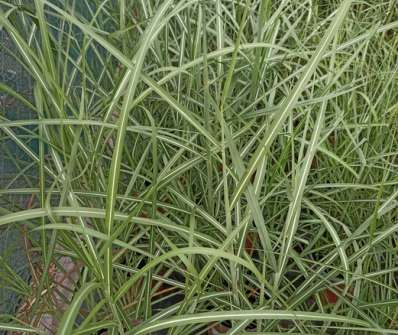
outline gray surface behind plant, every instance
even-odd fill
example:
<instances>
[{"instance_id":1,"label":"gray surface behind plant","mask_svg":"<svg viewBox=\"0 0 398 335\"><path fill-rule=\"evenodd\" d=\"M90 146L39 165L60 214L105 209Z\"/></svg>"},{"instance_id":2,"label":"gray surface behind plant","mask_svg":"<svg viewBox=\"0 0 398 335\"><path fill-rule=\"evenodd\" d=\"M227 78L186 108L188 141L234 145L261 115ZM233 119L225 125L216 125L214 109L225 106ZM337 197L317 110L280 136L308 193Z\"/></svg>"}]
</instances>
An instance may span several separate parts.
<instances>
[{"instance_id":1,"label":"gray surface behind plant","mask_svg":"<svg viewBox=\"0 0 398 335\"><path fill-rule=\"evenodd\" d=\"M12 43L9 38L4 32L0 32L0 43L1 47L0 56L0 76L1 82L8 85L26 97L31 96L31 80L24 70L5 50L9 48L13 51ZM14 225L0 228L0 256L19 274L26 280L29 276L29 271L27 265L27 261L23 244L23 240L20 227ZM10 158L9 153L13 154L16 161L22 166L30 163L30 161L16 146L11 140L2 140L0 143L0 191L15 178L16 165ZM10 119L25 119L32 118L32 112L28 110L10 96L4 93L0 93L0 115L5 116ZM18 303L18 297L12 291L8 289L0 281L0 313L13 313ZM21 196L17 198L6 197L8 195L1 194L0 199L0 207L11 210L16 207L22 207L26 206L27 196ZM26 179L18 178L13 183L14 187L27 187ZM0 267L0 272L4 270Z\"/></svg>"}]
</instances>

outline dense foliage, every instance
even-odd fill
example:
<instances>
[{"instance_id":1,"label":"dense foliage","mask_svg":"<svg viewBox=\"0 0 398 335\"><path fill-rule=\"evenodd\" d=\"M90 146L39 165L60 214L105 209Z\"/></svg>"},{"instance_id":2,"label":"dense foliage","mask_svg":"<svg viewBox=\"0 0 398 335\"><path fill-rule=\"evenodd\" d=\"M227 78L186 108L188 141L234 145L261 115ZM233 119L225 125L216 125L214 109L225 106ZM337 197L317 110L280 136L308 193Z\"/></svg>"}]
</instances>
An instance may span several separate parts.
<instances>
[{"instance_id":1,"label":"dense foliage","mask_svg":"<svg viewBox=\"0 0 398 335\"><path fill-rule=\"evenodd\" d=\"M99 334L99 330L115 334L149 334L165 328L168 334L194 335L217 331L232 334L286 332L304 334L397 334L398 274L397 248L398 230L398 114L398 5L396 0L278 0L107 0L1 1L0 25L16 48L1 50L13 54L33 79L32 98L2 83L1 92L18 100L33 112L34 118L22 120L3 114L0 121L1 141L12 141L26 156L16 160L11 152L2 152L3 159L14 160L16 180L24 180L24 187L10 183L0 196L12 203L13 196L34 195L30 209L9 206L1 211L0 226L25 225L30 237L33 269L37 269L35 285L24 282L7 266L1 276L15 278L10 285L32 303L29 309L13 318L5 316L1 328L40 333L42 313L59 320L58 334ZM69 286L62 305L52 292L60 287L52 273L62 271L66 259L73 262L79 274Z\"/></svg>"}]
</instances>

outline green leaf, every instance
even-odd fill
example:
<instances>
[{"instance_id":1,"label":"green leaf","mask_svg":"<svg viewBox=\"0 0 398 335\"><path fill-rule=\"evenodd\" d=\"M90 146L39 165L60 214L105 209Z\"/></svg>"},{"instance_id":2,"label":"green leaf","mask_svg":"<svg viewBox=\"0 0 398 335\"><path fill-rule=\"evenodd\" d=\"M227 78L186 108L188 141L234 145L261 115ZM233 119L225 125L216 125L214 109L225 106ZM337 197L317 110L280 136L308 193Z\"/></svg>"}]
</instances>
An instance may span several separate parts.
<instances>
[{"instance_id":1,"label":"green leaf","mask_svg":"<svg viewBox=\"0 0 398 335\"><path fill-rule=\"evenodd\" d=\"M81 308L82 303L91 292L100 287L100 284L96 283L88 283L81 288L75 295L70 305L64 314L57 331L57 335L66 335L73 334L73 327L77 316Z\"/></svg>"},{"instance_id":2,"label":"green leaf","mask_svg":"<svg viewBox=\"0 0 398 335\"><path fill-rule=\"evenodd\" d=\"M296 311L268 310L259 311L253 310L248 311L242 310L238 310L236 311L230 311L201 313L197 313L193 315L182 315L154 322L150 322L146 325L138 326L131 334L137 335L146 334L163 329L177 326L190 325L198 323L210 323L215 321L232 320L245 320L249 319L256 320L295 320L312 321L331 322L346 323L365 327L369 326L367 322L357 319L334 314L318 313Z\"/></svg>"}]
</instances>

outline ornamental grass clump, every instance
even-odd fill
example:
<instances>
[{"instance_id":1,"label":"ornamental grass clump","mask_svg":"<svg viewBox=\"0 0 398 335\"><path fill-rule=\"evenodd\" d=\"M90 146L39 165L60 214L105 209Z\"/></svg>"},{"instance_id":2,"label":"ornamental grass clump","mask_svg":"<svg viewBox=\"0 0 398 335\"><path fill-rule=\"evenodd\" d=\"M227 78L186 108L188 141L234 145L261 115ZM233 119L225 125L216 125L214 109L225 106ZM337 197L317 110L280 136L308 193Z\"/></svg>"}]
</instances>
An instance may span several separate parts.
<instances>
[{"instance_id":1,"label":"ornamental grass clump","mask_svg":"<svg viewBox=\"0 0 398 335\"><path fill-rule=\"evenodd\" d=\"M2 111L0 123L2 145L11 143L25 154L17 159L11 150L1 152L2 159L13 161L16 177L0 191L3 203L0 227L25 227L33 279L27 283L9 266L3 266L0 281L23 296L25 310L1 317L0 329L17 332L71 334L151 334L188 335L224 333L231 334L398 334L398 265L397 260L398 206L398 7L395 0L339 1L248 0L76 1L37 0L29 2L1 1L0 26L14 46L1 48L16 59L33 80L30 96L1 83L1 91L32 111L32 119L18 119ZM30 208L21 208L12 200L23 195L33 198Z\"/></svg>"}]
</instances>

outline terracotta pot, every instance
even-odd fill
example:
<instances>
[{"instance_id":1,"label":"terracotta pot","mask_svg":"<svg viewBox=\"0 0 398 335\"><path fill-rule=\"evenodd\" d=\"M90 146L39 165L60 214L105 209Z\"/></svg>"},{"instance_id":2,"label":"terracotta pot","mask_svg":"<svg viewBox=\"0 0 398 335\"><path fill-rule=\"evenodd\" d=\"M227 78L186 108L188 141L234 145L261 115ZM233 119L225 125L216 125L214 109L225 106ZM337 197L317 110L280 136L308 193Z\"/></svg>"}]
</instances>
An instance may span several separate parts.
<instances>
[{"instance_id":1,"label":"terracotta pot","mask_svg":"<svg viewBox=\"0 0 398 335\"><path fill-rule=\"evenodd\" d=\"M259 236L255 233L253 232L248 232L246 235L245 239L245 243L244 247L246 252L251 256L253 254L255 243L258 237Z\"/></svg>"},{"instance_id":2,"label":"terracotta pot","mask_svg":"<svg viewBox=\"0 0 398 335\"><path fill-rule=\"evenodd\" d=\"M208 335L214 335L223 334L227 333L230 329L230 327L228 327L222 324L216 323L218 324L213 325L208 331Z\"/></svg>"},{"instance_id":3,"label":"terracotta pot","mask_svg":"<svg viewBox=\"0 0 398 335\"><path fill-rule=\"evenodd\" d=\"M322 301L327 304L331 304L333 305L337 303L339 299L340 299L339 295L343 295L344 295L345 286L344 284L340 284L334 287L333 286L333 290L328 288L324 289L320 294ZM353 293L351 288L349 288L346 294L345 293L345 297L349 296ZM339 296L336 292L338 292Z\"/></svg>"}]
</instances>

